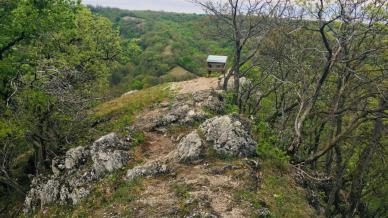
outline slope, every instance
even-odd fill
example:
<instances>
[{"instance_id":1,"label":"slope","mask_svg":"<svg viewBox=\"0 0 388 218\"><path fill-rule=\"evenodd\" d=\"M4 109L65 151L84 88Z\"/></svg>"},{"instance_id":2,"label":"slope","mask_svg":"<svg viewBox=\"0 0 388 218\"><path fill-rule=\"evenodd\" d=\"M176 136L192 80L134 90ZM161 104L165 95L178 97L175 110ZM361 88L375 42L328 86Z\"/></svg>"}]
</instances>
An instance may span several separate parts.
<instances>
[{"instance_id":1,"label":"slope","mask_svg":"<svg viewBox=\"0 0 388 218\"><path fill-rule=\"evenodd\" d=\"M243 158L219 154L211 142L206 142L206 132L197 127L204 121L208 122L213 117L235 117L223 114L220 106L224 105L222 92L216 89L217 80L213 78L199 78L194 80L169 84L173 97L167 98L144 109L133 118L133 123L125 130L135 137L136 142L130 147L129 152L131 159L126 166L103 178L94 185L90 195L74 206L61 206L57 204L47 205L35 213L35 217L51 217L55 216L68 217L90 216L103 217L285 217L314 217L318 216L315 210L307 203L305 191L295 182L296 171L288 165L277 167L273 160L261 159L254 157ZM188 162L172 161L171 155L177 152L176 148L182 145L190 132L197 132L204 142L204 150L199 158ZM129 107L131 97L121 97L110 102L99 108L100 115L116 115L115 119L119 119L119 115L125 115L123 108ZM108 105L115 105L109 110L101 110ZM142 96L147 90L132 94ZM242 118L237 118L245 125L246 120ZM141 131L141 137L133 135ZM138 171L143 172L138 175L133 173ZM198 83L208 85L200 87ZM164 164L168 170L163 170ZM131 179L130 175L137 175Z\"/></svg>"}]
</instances>

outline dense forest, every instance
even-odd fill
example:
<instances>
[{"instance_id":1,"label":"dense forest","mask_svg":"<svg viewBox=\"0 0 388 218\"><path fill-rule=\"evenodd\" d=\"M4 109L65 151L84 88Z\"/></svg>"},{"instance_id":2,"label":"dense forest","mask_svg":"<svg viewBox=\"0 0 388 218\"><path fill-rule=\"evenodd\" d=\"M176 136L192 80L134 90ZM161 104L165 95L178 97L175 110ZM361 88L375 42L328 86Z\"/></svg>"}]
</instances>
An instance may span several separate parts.
<instances>
[{"instance_id":1,"label":"dense forest","mask_svg":"<svg viewBox=\"0 0 388 218\"><path fill-rule=\"evenodd\" d=\"M128 49L128 53L130 56L131 63L121 66L111 75L111 83L118 84L122 79L126 85L130 84L130 88L137 89L151 86L163 82L175 80L178 78L169 78L168 72L176 66L180 66L196 75L203 75L206 71L205 66L205 61L208 54L216 54L227 55L232 53L232 48L226 39L221 38L216 32L212 31L212 26L206 22L207 18L203 15L196 15L172 13L145 11L127 11L118 9L94 7L90 6L91 11L110 19L114 25L120 29L120 34L123 39L124 47Z\"/></svg>"},{"instance_id":2,"label":"dense forest","mask_svg":"<svg viewBox=\"0 0 388 218\"><path fill-rule=\"evenodd\" d=\"M217 1L192 1L202 7L206 13L202 15L146 11L133 11L111 8L84 6L77 0L0 0L0 216L8 217L19 216L33 176L50 172L52 159L65 153L67 149L93 142L98 136L114 131L121 131L131 122L135 113L169 95L154 88L161 84L201 77L207 74L205 61L208 54L228 55L230 59L223 86L227 113L237 113L252 120L251 131L257 141L257 158L274 160L274 165L297 169L303 186L309 194L308 201L326 217L388 217L388 129L388 94L388 27L388 3L382 0L368 1L351 0L341 1L298 1L298 6L288 1L232 0L222 4ZM135 106L117 114L100 115L93 110L100 105L130 90L146 90L147 96L138 96Z\"/></svg>"}]
</instances>

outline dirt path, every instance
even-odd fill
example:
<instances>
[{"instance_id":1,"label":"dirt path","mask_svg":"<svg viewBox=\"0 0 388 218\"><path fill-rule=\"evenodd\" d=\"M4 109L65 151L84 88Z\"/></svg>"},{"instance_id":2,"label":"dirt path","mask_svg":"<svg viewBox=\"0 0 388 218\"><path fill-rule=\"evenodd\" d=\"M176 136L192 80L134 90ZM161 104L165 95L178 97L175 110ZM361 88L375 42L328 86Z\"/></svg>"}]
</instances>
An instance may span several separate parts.
<instances>
[{"instance_id":1,"label":"dirt path","mask_svg":"<svg viewBox=\"0 0 388 218\"><path fill-rule=\"evenodd\" d=\"M137 200L132 202L131 206L134 217L183 217L191 215L194 217L205 217L211 214L221 217L249 217L251 209L249 205L235 202L232 190L238 190L244 182L240 174L246 174L246 170L243 166L239 166L235 169L229 170L221 170L228 167L232 163L229 163L210 158L207 158L196 164L187 164L173 163L174 170L170 174L157 177L148 177L143 180L144 191L137 194ZM154 119L162 114L167 115L169 110L176 106L176 102L169 107L154 108L150 111L146 111L139 116L141 125L140 126L144 131L146 141L136 148L135 158L144 162L153 161L165 156L170 152L174 150L182 137L196 128L192 126L182 126L168 127L165 132L157 132L143 123L151 124ZM192 101L190 94L211 89L217 89L218 85L218 78L209 78L201 77L192 80L180 82L175 82L171 84L171 90L175 92L178 98L182 100L177 103L188 102ZM223 171L217 174L216 171Z\"/></svg>"},{"instance_id":2,"label":"dirt path","mask_svg":"<svg viewBox=\"0 0 388 218\"><path fill-rule=\"evenodd\" d=\"M216 89L218 86L218 78L212 77L209 78L205 77L200 77L195 79L186 81L172 83L171 88L171 90L176 91L178 95L179 94L194 93L194 92L206 90L211 89Z\"/></svg>"}]
</instances>

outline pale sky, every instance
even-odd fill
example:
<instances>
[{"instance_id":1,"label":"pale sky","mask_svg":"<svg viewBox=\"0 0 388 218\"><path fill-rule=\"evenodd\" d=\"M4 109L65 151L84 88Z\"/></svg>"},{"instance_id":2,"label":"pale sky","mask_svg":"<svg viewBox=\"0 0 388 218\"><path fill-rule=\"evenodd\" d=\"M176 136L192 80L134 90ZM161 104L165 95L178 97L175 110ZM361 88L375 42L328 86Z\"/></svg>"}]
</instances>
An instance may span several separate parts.
<instances>
[{"instance_id":1,"label":"pale sky","mask_svg":"<svg viewBox=\"0 0 388 218\"><path fill-rule=\"evenodd\" d=\"M170 12L191 13L203 13L201 8L192 3L187 0L82 0L83 4L113 7L124 9L133 10L143 10L164 11Z\"/></svg>"}]
</instances>

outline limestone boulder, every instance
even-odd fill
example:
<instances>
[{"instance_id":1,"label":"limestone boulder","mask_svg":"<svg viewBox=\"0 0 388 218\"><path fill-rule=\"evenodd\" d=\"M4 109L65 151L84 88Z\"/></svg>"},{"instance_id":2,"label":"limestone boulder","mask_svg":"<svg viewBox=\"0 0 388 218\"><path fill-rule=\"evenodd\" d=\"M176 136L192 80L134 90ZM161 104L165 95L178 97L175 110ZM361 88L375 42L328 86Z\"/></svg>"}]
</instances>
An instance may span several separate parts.
<instances>
[{"instance_id":1,"label":"limestone boulder","mask_svg":"<svg viewBox=\"0 0 388 218\"><path fill-rule=\"evenodd\" d=\"M201 139L197 132L198 131L194 131L189 134L183 138L177 146L176 155L176 159L180 162L190 162L199 160L203 154L204 150L204 144Z\"/></svg>"},{"instance_id":2,"label":"limestone boulder","mask_svg":"<svg viewBox=\"0 0 388 218\"><path fill-rule=\"evenodd\" d=\"M252 138L248 130L249 128L246 127L239 118L231 115L225 115L212 118L205 121L200 127L200 129L203 133L206 139L206 141L210 142L217 153L228 156L245 157L254 156L255 154L257 144Z\"/></svg>"}]
</instances>

